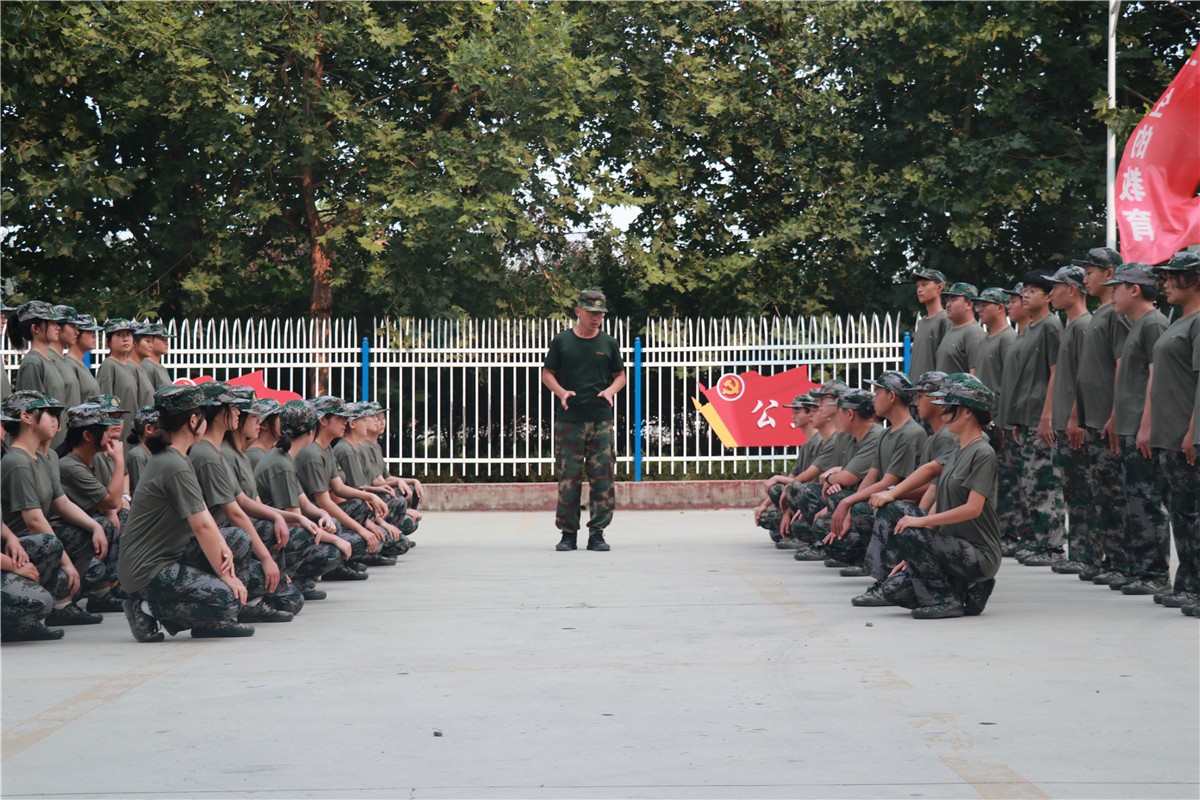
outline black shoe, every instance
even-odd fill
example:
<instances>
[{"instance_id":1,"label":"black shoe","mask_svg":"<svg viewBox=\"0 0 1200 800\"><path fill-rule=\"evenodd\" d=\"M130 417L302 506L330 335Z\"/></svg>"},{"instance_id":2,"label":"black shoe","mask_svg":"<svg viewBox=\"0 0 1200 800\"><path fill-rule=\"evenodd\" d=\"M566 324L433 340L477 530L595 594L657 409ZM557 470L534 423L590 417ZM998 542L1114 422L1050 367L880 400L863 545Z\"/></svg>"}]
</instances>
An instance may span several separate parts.
<instances>
[{"instance_id":1,"label":"black shoe","mask_svg":"<svg viewBox=\"0 0 1200 800\"><path fill-rule=\"evenodd\" d=\"M848 566L840 569L838 574L842 577L847 577L851 578L856 577L867 577L869 574L862 567L856 566Z\"/></svg>"},{"instance_id":2,"label":"black shoe","mask_svg":"<svg viewBox=\"0 0 1200 800\"><path fill-rule=\"evenodd\" d=\"M824 558L824 566L828 568L844 568L850 566L849 564L833 558Z\"/></svg>"},{"instance_id":3,"label":"black shoe","mask_svg":"<svg viewBox=\"0 0 1200 800\"><path fill-rule=\"evenodd\" d=\"M988 579L970 585L966 591L963 605L966 616L973 616L981 614L995 586L995 579Z\"/></svg>"},{"instance_id":4,"label":"black shoe","mask_svg":"<svg viewBox=\"0 0 1200 800\"><path fill-rule=\"evenodd\" d=\"M395 557L385 555L381 553L375 553L369 554L364 558L362 562L365 566L372 567L394 566L398 561Z\"/></svg>"},{"instance_id":5,"label":"black shoe","mask_svg":"<svg viewBox=\"0 0 1200 800\"><path fill-rule=\"evenodd\" d=\"M272 608L296 615L303 609L304 598L300 589L295 583L285 584L281 583L275 593L264 598L264 602L269 603Z\"/></svg>"},{"instance_id":6,"label":"black shoe","mask_svg":"<svg viewBox=\"0 0 1200 800\"><path fill-rule=\"evenodd\" d=\"M604 538L603 532L598 531L589 535L589 537L586 549L593 551L609 551L610 547Z\"/></svg>"},{"instance_id":7,"label":"black shoe","mask_svg":"<svg viewBox=\"0 0 1200 800\"><path fill-rule=\"evenodd\" d=\"M131 598L122 601L123 611L135 640L140 643L151 643L163 641L164 635L159 629L157 621L141 609L141 601L135 598Z\"/></svg>"},{"instance_id":8,"label":"black shoe","mask_svg":"<svg viewBox=\"0 0 1200 800\"><path fill-rule=\"evenodd\" d=\"M563 531L561 534L561 540L555 547L556 551L564 552L565 551L573 551L577 549L577 532L571 532Z\"/></svg>"},{"instance_id":9,"label":"black shoe","mask_svg":"<svg viewBox=\"0 0 1200 800\"><path fill-rule=\"evenodd\" d=\"M196 638L240 638L254 636L255 629L251 626L230 622L209 626L194 626L191 630L191 637Z\"/></svg>"},{"instance_id":10,"label":"black shoe","mask_svg":"<svg viewBox=\"0 0 1200 800\"><path fill-rule=\"evenodd\" d=\"M314 586L313 588L303 589L303 597L305 601L316 601L325 600L327 597L327 593L323 590L319 589Z\"/></svg>"},{"instance_id":11,"label":"black shoe","mask_svg":"<svg viewBox=\"0 0 1200 800\"><path fill-rule=\"evenodd\" d=\"M342 565L323 576L323 581L359 581L368 579L369 575L364 572L360 572L347 565Z\"/></svg>"},{"instance_id":12,"label":"black shoe","mask_svg":"<svg viewBox=\"0 0 1200 800\"><path fill-rule=\"evenodd\" d=\"M245 623L279 623L292 621L294 614L272 608L265 600L253 606L245 606L238 612L238 622Z\"/></svg>"},{"instance_id":13,"label":"black shoe","mask_svg":"<svg viewBox=\"0 0 1200 800\"><path fill-rule=\"evenodd\" d=\"M1166 607L1173 608L1182 608L1186 606L1192 606L1200 603L1200 595L1193 593L1183 592L1167 594L1162 599L1161 604Z\"/></svg>"},{"instance_id":14,"label":"black shoe","mask_svg":"<svg viewBox=\"0 0 1200 800\"><path fill-rule=\"evenodd\" d=\"M911 613L912 618L917 619L940 619L961 617L965 615L965 610L962 604L955 602L941 604L914 609Z\"/></svg>"},{"instance_id":15,"label":"black shoe","mask_svg":"<svg viewBox=\"0 0 1200 800\"><path fill-rule=\"evenodd\" d=\"M851 602L853 606L860 607L882 607L894 605L890 601L883 596L880 591L882 584L878 581L863 594L852 598Z\"/></svg>"},{"instance_id":16,"label":"black shoe","mask_svg":"<svg viewBox=\"0 0 1200 800\"><path fill-rule=\"evenodd\" d=\"M1087 582L1093 582L1097 576L1101 575L1104 571L1102 567L1091 566L1087 568L1078 574L1079 580Z\"/></svg>"},{"instance_id":17,"label":"black shoe","mask_svg":"<svg viewBox=\"0 0 1200 800\"><path fill-rule=\"evenodd\" d=\"M45 620L47 625L65 626L72 625L88 625L101 623L103 619L100 615L87 612L81 608L73 602L61 608L54 608Z\"/></svg>"},{"instance_id":18,"label":"black shoe","mask_svg":"<svg viewBox=\"0 0 1200 800\"><path fill-rule=\"evenodd\" d=\"M796 561L815 562L824 561L825 557L820 551L815 549L809 545L801 543L795 551L793 556Z\"/></svg>"},{"instance_id":19,"label":"black shoe","mask_svg":"<svg viewBox=\"0 0 1200 800\"><path fill-rule=\"evenodd\" d=\"M368 569L367 565L363 559L358 561L348 562L346 566L347 566L359 573L366 573Z\"/></svg>"},{"instance_id":20,"label":"black shoe","mask_svg":"<svg viewBox=\"0 0 1200 800\"><path fill-rule=\"evenodd\" d=\"M24 626L6 625L0 635L0 641L8 642L25 641L42 641L62 639L65 632L60 628L50 628L39 621Z\"/></svg>"},{"instance_id":21,"label":"black shoe","mask_svg":"<svg viewBox=\"0 0 1200 800\"><path fill-rule=\"evenodd\" d=\"M87 610L91 613L120 613L124 610L122 601L111 594L108 594L102 597L89 597L87 600Z\"/></svg>"}]
</instances>

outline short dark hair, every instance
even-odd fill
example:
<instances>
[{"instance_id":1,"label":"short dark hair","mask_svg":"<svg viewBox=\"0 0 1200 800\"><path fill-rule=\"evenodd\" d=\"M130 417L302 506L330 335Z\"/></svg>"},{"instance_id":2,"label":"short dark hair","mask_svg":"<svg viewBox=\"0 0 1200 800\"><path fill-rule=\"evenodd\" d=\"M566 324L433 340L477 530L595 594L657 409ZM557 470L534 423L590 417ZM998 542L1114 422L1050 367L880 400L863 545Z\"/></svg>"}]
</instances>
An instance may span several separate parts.
<instances>
[{"instance_id":1,"label":"short dark hair","mask_svg":"<svg viewBox=\"0 0 1200 800\"><path fill-rule=\"evenodd\" d=\"M1050 279L1053 274L1045 270L1033 270L1025 275L1021 282L1026 287L1032 287L1041 289L1047 293L1052 290L1054 284Z\"/></svg>"}]
</instances>

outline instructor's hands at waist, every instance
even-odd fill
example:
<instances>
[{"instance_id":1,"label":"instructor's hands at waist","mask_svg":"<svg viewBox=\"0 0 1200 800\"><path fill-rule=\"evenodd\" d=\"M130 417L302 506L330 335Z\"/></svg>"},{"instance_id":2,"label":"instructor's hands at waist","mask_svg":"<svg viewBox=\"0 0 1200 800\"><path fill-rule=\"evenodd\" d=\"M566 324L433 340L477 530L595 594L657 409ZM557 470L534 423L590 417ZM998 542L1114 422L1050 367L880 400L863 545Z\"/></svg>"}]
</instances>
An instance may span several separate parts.
<instances>
[{"instance_id":1,"label":"instructor's hands at waist","mask_svg":"<svg viewBox=\"0 0 1200 800\"><path fill-rule=\"evenodd\" d=\"M563 409L568 409L568 398L569 398L575 395L575 392L570 390L564 390L559 396L561 404Z\"/></svg>"}]
</instances>

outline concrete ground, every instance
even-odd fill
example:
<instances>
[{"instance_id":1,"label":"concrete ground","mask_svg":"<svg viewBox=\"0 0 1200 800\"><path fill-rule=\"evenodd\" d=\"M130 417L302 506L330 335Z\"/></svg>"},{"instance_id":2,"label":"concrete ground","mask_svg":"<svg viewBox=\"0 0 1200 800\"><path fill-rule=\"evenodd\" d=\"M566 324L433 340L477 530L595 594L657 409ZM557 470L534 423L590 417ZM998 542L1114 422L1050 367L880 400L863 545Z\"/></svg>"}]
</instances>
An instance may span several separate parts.
<instances>
[{"instance_id":1,"label":"concrete ground","mask_svg":"<svg viewBox=\"0 0 1200 800\"><path fill-rule=\"evenodd\" d=\"M261 625L251 640L191 640L186 634L156 645L134 644L120 615L93 627L70 629L62 642L3 646L2 791L5 797L507 798L682 797L1194 798L1200 795L1200 628L1196 619L1069 578L1005 562L989 608L980 618L917 622L898 609L856 609L847 601L867 583L777 551L744 511L619 512L610 534L612 553L556 553L552 516L545 513L436 514L426 520L417 549L392 568L375 568L367 582L329 584L329 600L312 604L290 625Z\"/></svg>"}]
</instances>

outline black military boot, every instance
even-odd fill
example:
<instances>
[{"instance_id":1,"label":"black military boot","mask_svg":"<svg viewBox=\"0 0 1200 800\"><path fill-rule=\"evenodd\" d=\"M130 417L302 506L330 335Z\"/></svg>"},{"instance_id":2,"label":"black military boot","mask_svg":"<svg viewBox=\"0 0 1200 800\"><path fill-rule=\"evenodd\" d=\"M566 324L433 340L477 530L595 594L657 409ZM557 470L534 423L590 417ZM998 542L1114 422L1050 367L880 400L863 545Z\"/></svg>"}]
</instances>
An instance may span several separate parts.
<instances>
[{"instance_id":1,"label":"black military boot","mask_svg":"<svg viewBox=\"0 0 1200 800\"><path fill-rule=\"evenodd\" d=\"M587 550L598 551L609 551L611 546L606 542L602 531L596 531L589 534L587 546Z\"/></svg>"},{"instance_id":2,"label":"black military boot","mask_svg":"<svg viewBox=\"0 0 1200 800\"><path fill-rule=\"evenodd\" d=\"M577 532L571 532L563 531L561 540L556 546L556 551L572 551L577 549Z\"/></svg>"}]
</instances>

